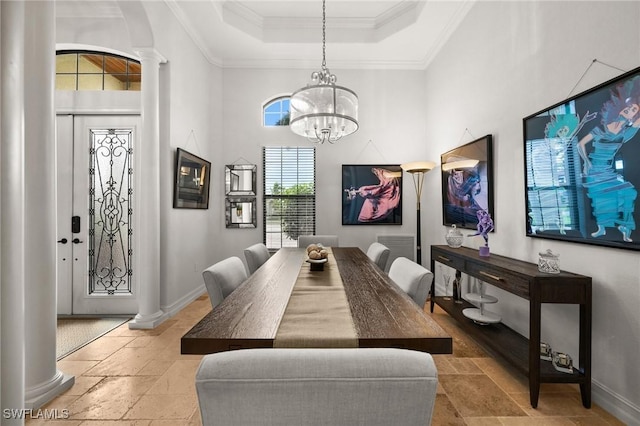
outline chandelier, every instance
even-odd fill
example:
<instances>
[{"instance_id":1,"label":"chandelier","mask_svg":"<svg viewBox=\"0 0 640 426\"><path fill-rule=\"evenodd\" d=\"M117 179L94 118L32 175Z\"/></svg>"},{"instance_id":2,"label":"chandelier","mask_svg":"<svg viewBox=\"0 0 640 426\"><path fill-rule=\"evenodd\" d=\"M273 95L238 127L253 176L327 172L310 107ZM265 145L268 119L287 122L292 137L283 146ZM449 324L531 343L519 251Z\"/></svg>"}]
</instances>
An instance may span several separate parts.
<instances>
[{"instance_id":1,"label":"chandelier","mask_svg":"<svg viewBox=\"0 0 640 426\"><path fill-rule=\"evenodd\" d=\"M354 133L358 128L358 98L355 92L345 87L336 85L337 77L329 71L326 65L326 17L325 0L322 1L322 66L320 71L311 73L311 82L305 87L293 93L290 100L290 127L293 132L313 142L322 144L326 142L334 143L343 137Z\"/></svg>"}]
</instances>

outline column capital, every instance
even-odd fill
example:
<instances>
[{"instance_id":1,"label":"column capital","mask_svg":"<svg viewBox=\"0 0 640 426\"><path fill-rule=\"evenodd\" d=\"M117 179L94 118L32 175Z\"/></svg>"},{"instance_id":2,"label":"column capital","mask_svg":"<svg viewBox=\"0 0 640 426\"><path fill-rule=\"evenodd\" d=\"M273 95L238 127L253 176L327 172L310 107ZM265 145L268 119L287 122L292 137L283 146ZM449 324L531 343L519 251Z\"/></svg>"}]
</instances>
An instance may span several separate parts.
<instances>
[{"instance_id":1,"label":"column capital","mask_svg":"<svg viewBox=\"0 0 640 426\"><path fill-rule=\"evenodd\" d=\"M133 51L140 57L141 61L154 61L159 64L167 62L167 59L154 48L150 47L144 47L142 48L134 48Z\"/></svg>"}]
</instances>

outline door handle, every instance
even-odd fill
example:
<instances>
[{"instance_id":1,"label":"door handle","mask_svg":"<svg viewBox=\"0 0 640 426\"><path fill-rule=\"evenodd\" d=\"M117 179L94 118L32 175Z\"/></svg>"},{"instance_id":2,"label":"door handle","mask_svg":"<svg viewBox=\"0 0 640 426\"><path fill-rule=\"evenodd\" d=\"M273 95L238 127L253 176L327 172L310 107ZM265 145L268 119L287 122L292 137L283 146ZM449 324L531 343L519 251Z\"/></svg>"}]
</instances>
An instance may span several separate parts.
<instances>
[{"instance_id":1,"label":"door handle","mask_svg":"<svg viewBox=\"0 0 640 426\"><path fill-rule=\"evenodd\" d=\"M79 239L79 238L75 238L71 241L75 244L78 244L83 242Z\"/></svg>"},{"instance_id":2,"label":"door handle","mask_svg":"<svg viewBox=\"0 0 640 426\"><path fill-rule=\"evenodd\" d=\"M58 239L57 243L65 244L69 241L65 238L63 238L59 240Z\"/></svg>"}]
</instances>

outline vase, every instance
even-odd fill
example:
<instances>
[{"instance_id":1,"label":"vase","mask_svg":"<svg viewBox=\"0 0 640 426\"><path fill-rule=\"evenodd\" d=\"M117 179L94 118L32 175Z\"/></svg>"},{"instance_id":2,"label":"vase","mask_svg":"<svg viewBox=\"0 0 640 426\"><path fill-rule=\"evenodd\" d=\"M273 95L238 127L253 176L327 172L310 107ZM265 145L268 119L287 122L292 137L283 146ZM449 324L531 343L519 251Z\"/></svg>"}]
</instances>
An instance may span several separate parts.
<instances>
[{"instance_id":1,"label":"vase","mask_svg":"<svg viewBox=\"0 0 640 426\"><path fill-rule=\"evenodd\" d=\"M484 257L489 257L490 255L490 251L489 246L481 246L479 249L479 256Z\"/></svg>"}]
</instances>

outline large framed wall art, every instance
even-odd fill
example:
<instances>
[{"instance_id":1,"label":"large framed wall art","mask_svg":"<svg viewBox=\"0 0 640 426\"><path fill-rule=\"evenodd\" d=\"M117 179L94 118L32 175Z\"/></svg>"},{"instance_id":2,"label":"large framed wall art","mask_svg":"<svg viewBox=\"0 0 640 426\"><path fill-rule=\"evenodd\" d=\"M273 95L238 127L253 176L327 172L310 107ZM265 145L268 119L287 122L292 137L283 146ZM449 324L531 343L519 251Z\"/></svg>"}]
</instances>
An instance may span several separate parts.
<instances>
[{"instance_id":1,"label":"large framed wall art","mask_svg":"<svg viewBox=\"0 0 640 426\"><path fill-rule=\"evenodd\" d=\"M342 165L342 225L402 225L402 170L400 165Z\"/></svg>"},{"instance_id":2,"label":"large framed wall art","mask_svg":"<svg viewBox=\"0 0 640 426\"><path fill-rule=\"evenodd\" d=\"M210 180L211 163L195 155L177 147L174 188L173 207L178 208L208 209Z\"/></svg>"},{"instance_id":3,"label":"large framed wall art","mask_svg":"<svg viewBox=\"0 0 640 426\"><path fill-rule=\"evenodd\" d=\"M459 228L476 229L479 221L478 216L484 212L488 212L495 222L493 196L493 174L492 135L488 135L451 150L441 155L443 224L447 226L455 225Z\"/></svg>"},{"instance_id":4,"label":"large framed wall art","mask_svg":"<svg viewBox=\"0 0 640 426\"><path fill-rule=\"evenodd\" d=\"M640 236L635 234L640 212L636 207L638 190L640 183L640 135L640 67L529 116L523 119L526 218L526 236L553 239L636 250L640 249Z\"/></svg>"}]
</instances>

